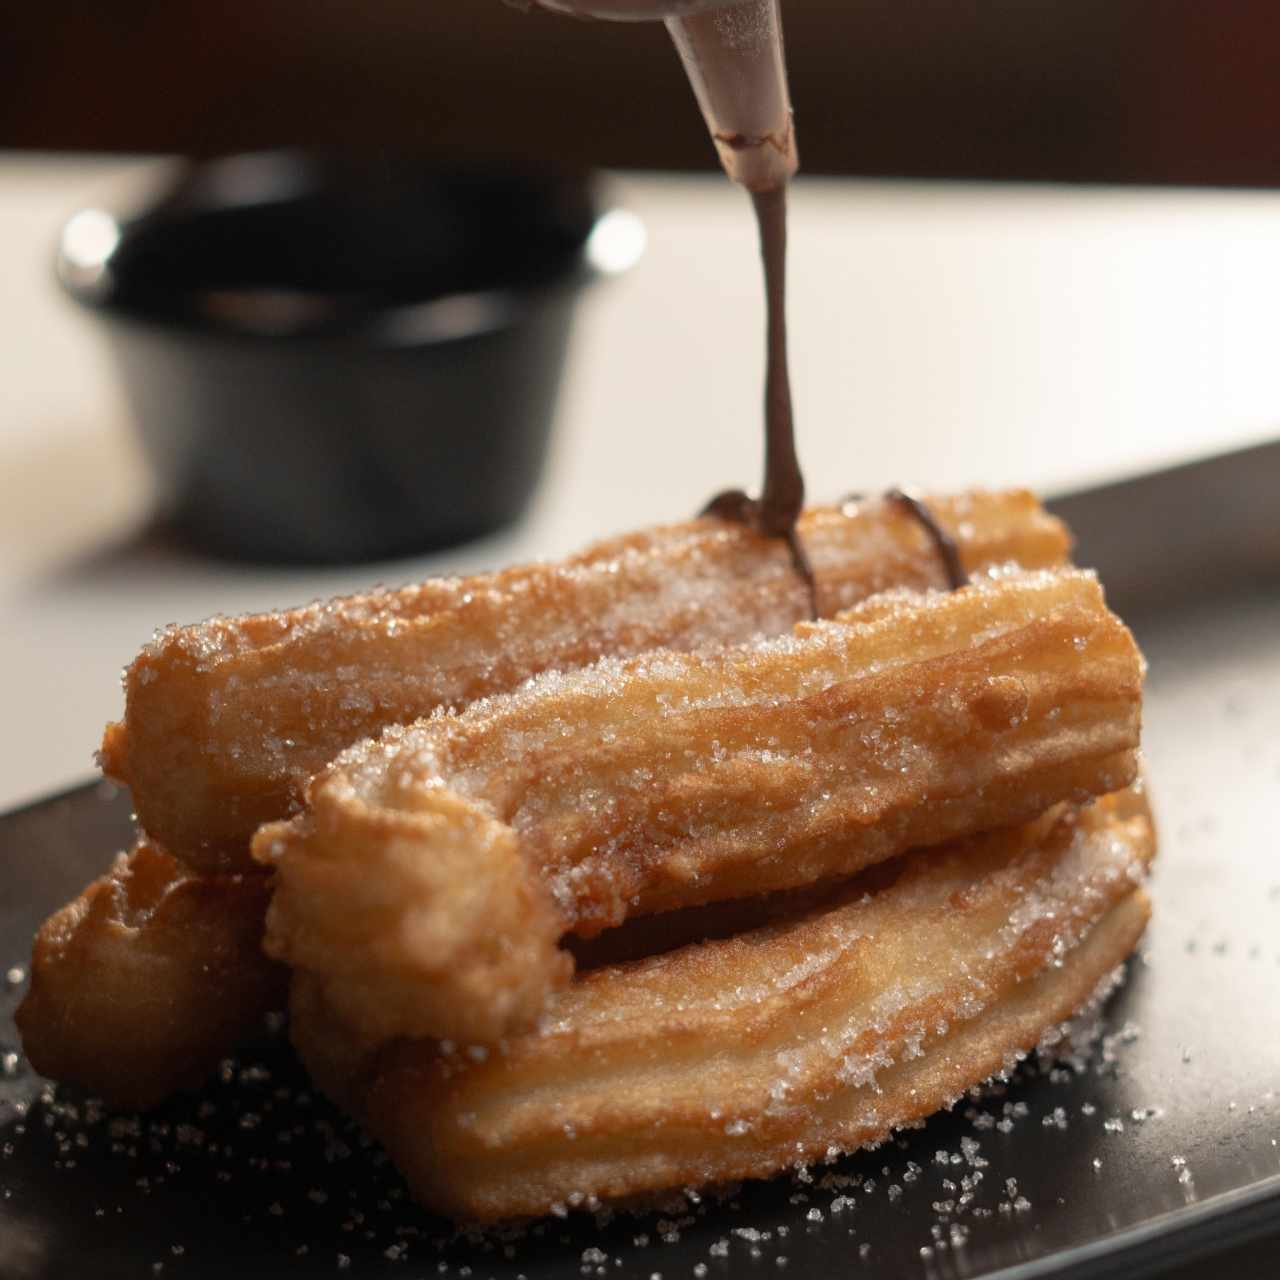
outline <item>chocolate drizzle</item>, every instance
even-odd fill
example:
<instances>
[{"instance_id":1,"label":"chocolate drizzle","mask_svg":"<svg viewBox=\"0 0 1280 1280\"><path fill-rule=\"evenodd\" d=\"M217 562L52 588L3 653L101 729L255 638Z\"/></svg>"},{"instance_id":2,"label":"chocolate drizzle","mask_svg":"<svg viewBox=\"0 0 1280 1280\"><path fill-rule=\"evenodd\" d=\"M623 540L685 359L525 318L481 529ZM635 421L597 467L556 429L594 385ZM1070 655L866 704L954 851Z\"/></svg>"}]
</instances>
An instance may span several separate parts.
<instances>
[{"instance_id":1,"label":"chocolate drizzle","mask_svg":"<svg viewBox=\"0 0 1280 1280\"><path fill-rule=\"evenodd\" d=\"M812 618L820 617L816 577L797 531L797 522L804 504L805 487L798 460L788 366L785 303L786 281L786 186L751 194L760 231L767 309L767 367L765 391L765 461L763 487L758 499L741 490L725 491L711 500L701 513L747 525L767 536L785 539L795 568L807 590ZM885 493L885 499L898 505L925 530L935 547L952 590L965 586L969 580L956 543L919 498L896 487ZM860 495L851 495L846 501L856 501Z\"/></svg>"},{"instance_id":2,"label":"chocolate drizzle","mask_svg":"<svg viewBox=\"0 0 1280 1280\"><path fill-rule=\"evenodd\" d=\"M924 528L934 543L947 575L950 589L955 591L969 584L969 576L962 563L957 545L952 535L940 525L932 513L918 498L898 488L887 490L886 499L898 503Z\"/></svg>"},{"instance_id":3,"label":"chocolate drizzle","mask_svg":"<svg viewBox=\"0 0 1280 1280\"><path fill-rule=\"evenodd\" d=\"M958 546L951 534L940 525L934 515L919 498L899 488L893 488L885 492L884 498L901 506L926 532L934 544L947 576L949 588L955 590L968 585L970 580L961 560ZM861 501L865 495L853 493L842 499L841 505Z\"/></svg>"},{"instance_id":4,"label":"chocolate drizzle","mask_svg":"<svg viewBox=\"0 0 1280 1280\"><path fill-rule=\"evenodd\" d=\"M785 303L787 230L786 187L751 193L759 229L764 272L767 312L767 366L765 392L765 463L762 493L757 500L740 490L725 491L711 500L701 513L745 524L768 536L786 540L796 570L807 588L812 617L819 617L816 578L795 527L804 503L805 487L796 450L794 420L788 370Z\"/></svg>"}]
</instances>

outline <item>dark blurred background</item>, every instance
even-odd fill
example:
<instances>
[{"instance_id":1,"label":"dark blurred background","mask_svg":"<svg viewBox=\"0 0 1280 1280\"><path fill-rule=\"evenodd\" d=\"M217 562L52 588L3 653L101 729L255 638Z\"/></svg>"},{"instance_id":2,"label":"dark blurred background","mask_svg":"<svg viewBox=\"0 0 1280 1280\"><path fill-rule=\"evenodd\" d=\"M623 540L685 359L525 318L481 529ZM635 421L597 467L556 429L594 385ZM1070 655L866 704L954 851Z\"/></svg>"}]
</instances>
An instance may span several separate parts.
<instances>
[{"instance_id":1,"label":"dark blurred background","mask_svg":"<svg viewBox=\"0 0 1280 1280\"><path fill-rule=\"evenodd\" d=\"M204 0L13 0L0 27L0 146L47 149L213 153L282 144L374 145L453 156L554 155L573 165L708 169L714 162L676 59L660 26L625 27L520 13L495 0L266 0L236 6ZM783 0L804 167L809 172L1113 181L1280 185L1280 4L1273 0Z\"/></svg>"}]
</instances>

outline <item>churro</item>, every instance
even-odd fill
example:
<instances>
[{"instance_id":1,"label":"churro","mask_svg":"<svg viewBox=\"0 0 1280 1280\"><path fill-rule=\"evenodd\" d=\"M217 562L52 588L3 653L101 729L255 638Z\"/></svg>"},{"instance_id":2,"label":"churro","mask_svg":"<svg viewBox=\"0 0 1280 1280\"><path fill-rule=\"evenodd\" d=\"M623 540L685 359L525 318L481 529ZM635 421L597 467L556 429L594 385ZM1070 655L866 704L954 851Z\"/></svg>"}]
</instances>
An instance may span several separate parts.
<instances>
[{"instance_id":1,"label":"churro","mask_svg":"<svg viewBox=\"0 0 1280 1280\"><path fill-rule=\"evenodd\" d=\"M586 973L552 998L538 1027L486 1054L428 1041L361 1042L306 971L295 974L292 1004L294 1042L320 1085L341 1097L385 1145L423 1203L461 1219L491 1221L679 1187L758 1177L869 1145L948 1104L968 1088L1004 1070L1105 986L1142 934L1150 909L1140 885L1155 845L1142 795L1130 791L1081 808L1062 806L1023 828L988 833L940 850L916 852L832 892L828 903L740 935Z\"/></svg>"},{"instance_id":2,"label":"churro","mask_svg":"<svg viewBox=\"0 0 1280 1280\"><path fill-rule=\"evenodd\" d=\"M1128 785L1135 778L1143 664L1129 631L1108 611L1093 575L1069 571L991 575L951 594L887 592L821 623L802 623L788 636L712 652L652 654L534 678L519 690L402 728L348 751L312 782L305 814L259 831L253 853L278 871L266 936L268 953L318 977L337 1016L363 1035L493 1041L529 1025L570 974L562 934L590 935L633 916L846 877L905 851L1032 819L1060 800L1081 800Z\"/></svg>"},{"instance_id":3,"label":"churro","mask_svg":"<svg viewBox=\"0 0 1280 1280\"><path fill-rule=\"evenodd\" d=\"M118 775L134 777L136 807L169 832L210 824L211 838L196 840L196 863L239 867L247 812L282 813L293 801L279 791L278 765L289 756L287 792L296 792L302 774L353 734L376 694L373 722L515 683L537 663L581 664L610 642L628 651L657 636L688 647L753 628L781 627L803 611L803 601L777 545L709 520L605 542L567 565L545 566L332 603L311 609L172 630L130 670L127 723L108 730L104 760ZM243 882L213 871L206 886L146 837L137 853L47 923L32 962L37 984L24 1015L26 1038L45 1070L124 1103L153 1102L212 1067L281 995L280 971L251 942L261 931L269 889L257 870ZM830 600L846 601L890 583L927 585L942 577L932 540L893 501L849 504L805 517ZM1067 553L1068 535L1029 495L1014 492L929 500L975 567L990 563L1053 564ZM505 997L483 982L475 995L501 1008L504 1000L534 1008L550 977L563 982L568 962L544 951L528 992L517 982ZM161 882L168 886L165 909L147 917L129 903ZM603 612L579 637L569 627L593 607ZM318 738L288 740L303 719ZM156 1014L147 1037L136 1034L147 1009ZM83 958L91 956L95 978L81 982ZM483 966L481 942L463 975ZM534 606L564 610L556 625ZM498 947L512 972L519 952ZM148 990L131 996L144 972ZM181 805L179 827L165 821ZM689 582L662 582L677 571ZM217 959L207 969L202 947Z\"/></svg>"},{"instance_id":4,"label":"churro","mask_svg":"<svg viewBox=\"0 0 1280 1280\"><path fill-rule=\"evenodd\" d=\"M784 543L721 520L702 519L610 539L566 560L321 603L306 608L167 629L127 670L125 720L108 727L100 754L105 772L131 787L140 824L158 843L198 870L244 869L248 842L257 826L299 809L306 781L346 747L389 726L512 689L538 671L580 668L606 655L625 656L657 647L688 650L784 632L811 612L809 598ZM816 577L817 607L828 616L890 586L943 587L948 578L928 532L896 501L873 500L807 512L797 527ZM956 543L969 573L1009 562L1031 569L1062 565L1070 547L1065 528L1024 491L928 499L929 508Z\"/></svg>"},{"instance_id":5,"label":"churro","mask_svg":"<svg viewBox=\"0 0 1280 1280\"><path fill-rule=\"evenodd\" d=\"M269 878L260 872L198 877L143 837L129 854L120 854L111 870L44 923L34 941L30 988L16 1015L26 1054L37 1070L56 1079L82 1084L114 1106L137 1108L150 1107L180 1088L198 1085L232 1047L261 1026L265 1013L285 1007L288 972L261 953L261 921L270 892Z\"/></svg>"}]
</instances>

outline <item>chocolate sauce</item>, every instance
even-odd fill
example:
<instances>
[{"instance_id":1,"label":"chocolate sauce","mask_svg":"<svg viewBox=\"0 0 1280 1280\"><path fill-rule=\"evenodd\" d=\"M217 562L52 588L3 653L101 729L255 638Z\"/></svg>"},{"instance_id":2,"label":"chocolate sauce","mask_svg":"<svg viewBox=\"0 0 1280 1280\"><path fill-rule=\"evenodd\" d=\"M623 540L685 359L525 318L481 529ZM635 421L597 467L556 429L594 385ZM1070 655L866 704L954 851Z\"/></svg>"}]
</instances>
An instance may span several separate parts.
<instances>
[{"instance_id":1,"label":"chocolate sauce","mask_svg":"<svg viewBox=\"0 0 1280 1280\"><path fill-rule=\"evenodd\" d=\"M807 589L812 617L820 617L816 578L797 531L797 521L803 507L805 488L796 450L794 420L789 379L785 307L787 230L786 217L786 186L751 194L759 227L767 307L767 366L765 392L765 466L762 493L757 500L739 489L718 494L702 513L743 523L768 536L785 539L795 567ZM969 581L955 541L919 499L896 487L885 494L886 499L900 505L927 532L942 562L951 589L963 588Z\"/></svg>"},{"instance_id":2,"label":"chocolate sauce","mask_svg":"<svg viewBox=\"0 0 1280 1280\"><path fill-rule=\"evenodd\" d=\"M885 492L885 500L897 503L920 524L933 542L946 572L950 589L956 590L969 584L969 576L962 563L958 546L952 536L938 522L932 513L918 498L898 488L893 488ZM854 493L848 495L842 500L842 504L860 501L865 495Z\"/></svg>"},{"instance_id":3,"label":"chocolate sauce","mask_svg":"<svg viewBox=\"0 0 1280 1280\"><path fill-rule=\"evenodd\" d=\"M765 397L765 470L763 488L759 503L759 519L762 532L774 536L787 536L793 531L804 502L805 488L796 450L793 411L789 379L786 324L786 261L787 239L786 187L752 194L759 229L767 301L767 367Z\"/></svg>"},{"instance_id":4,"label":"chocolate sauce","mask_svg":"<svg viewBox=\"0 0 1280 1280\"><path fill-rule=\"evenodd\" d=\"M764 272L767 315L765 409L765 459L762 495L755 500L740 489L719 494L704 509L703 514L741 522L768 536L786 540L797 572L806 585L812 617L819 617L816 578L795 527L804 503L805 488L797 453L788 366L785 302L787 232L786 187L751 193L758 224Z\"/></svg>"},{"instance_id":5,"label":"chocolate sauce","mask_svg":"<svg viewBox=\"0 0 1280 1280\"><path fill-rule=\"evenodd\" d=\"M919 499L895 487L886 493L886 498L904 507L926 531L934 543L947 575L950 589L956 590L969 584L969 577L962 564L957 544L950 534L940 525L932 513Z\"/></svg>"}]
</instances>

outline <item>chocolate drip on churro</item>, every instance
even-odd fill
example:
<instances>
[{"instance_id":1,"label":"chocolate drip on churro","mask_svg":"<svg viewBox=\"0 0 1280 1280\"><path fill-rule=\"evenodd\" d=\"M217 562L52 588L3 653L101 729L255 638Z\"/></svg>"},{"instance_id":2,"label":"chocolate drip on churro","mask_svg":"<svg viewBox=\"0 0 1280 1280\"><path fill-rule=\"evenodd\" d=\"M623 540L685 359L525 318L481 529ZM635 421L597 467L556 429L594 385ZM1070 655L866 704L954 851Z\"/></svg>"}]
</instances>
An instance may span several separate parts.
<instances>
[{"instance_id":1,"label":"chocolate drip on churro","mask_svg":"<svg viewBox=\"0 0 1280 1280\"><path fill-rule=\"evenodd\" d=\"M951 591L969 585L969 576L963 565L957 544L949 532L943 528L929 509L920 499L899 488L892 488L884 494L885 500L898 504L921 525L932 541L943 564ZM841 500L841 505L862 501L865 495L858 493L850 493Z\"/></svg>"},{"instance_id":2,"label":"chocolate drip on churro","mask_svg":"<svg viewBox=\"0 0 1280 1280\"><path fill-rule=\"evenodd\" d=\"M803 506L805 487L796 449L794 421L788 369L785 304L786 284L786 187L751 193L759 228L764 271L767 312L767 365L765 395L765 466L762 492L758 500L739 490L726 491L714 497L701 513L746 524L767 536L785 539L796 570L806 585L813 618L818 616L817 587L812 567L795 528Z\"/></svg>"},{"instance_id":3,"label":"chocolate drip on churro","mask_svg":"<svg viewBox=\"0 0 1280 1280\"><path fill-rule=\"evenodd\" d=\"M935 545L947 575L950 589L955 590L968 585L969 577L963 566L955 539L938 522L930 510L917 497L895 487L886 493L886 498L902 506L926 531Z\"/></svg>"}]
</instances>

